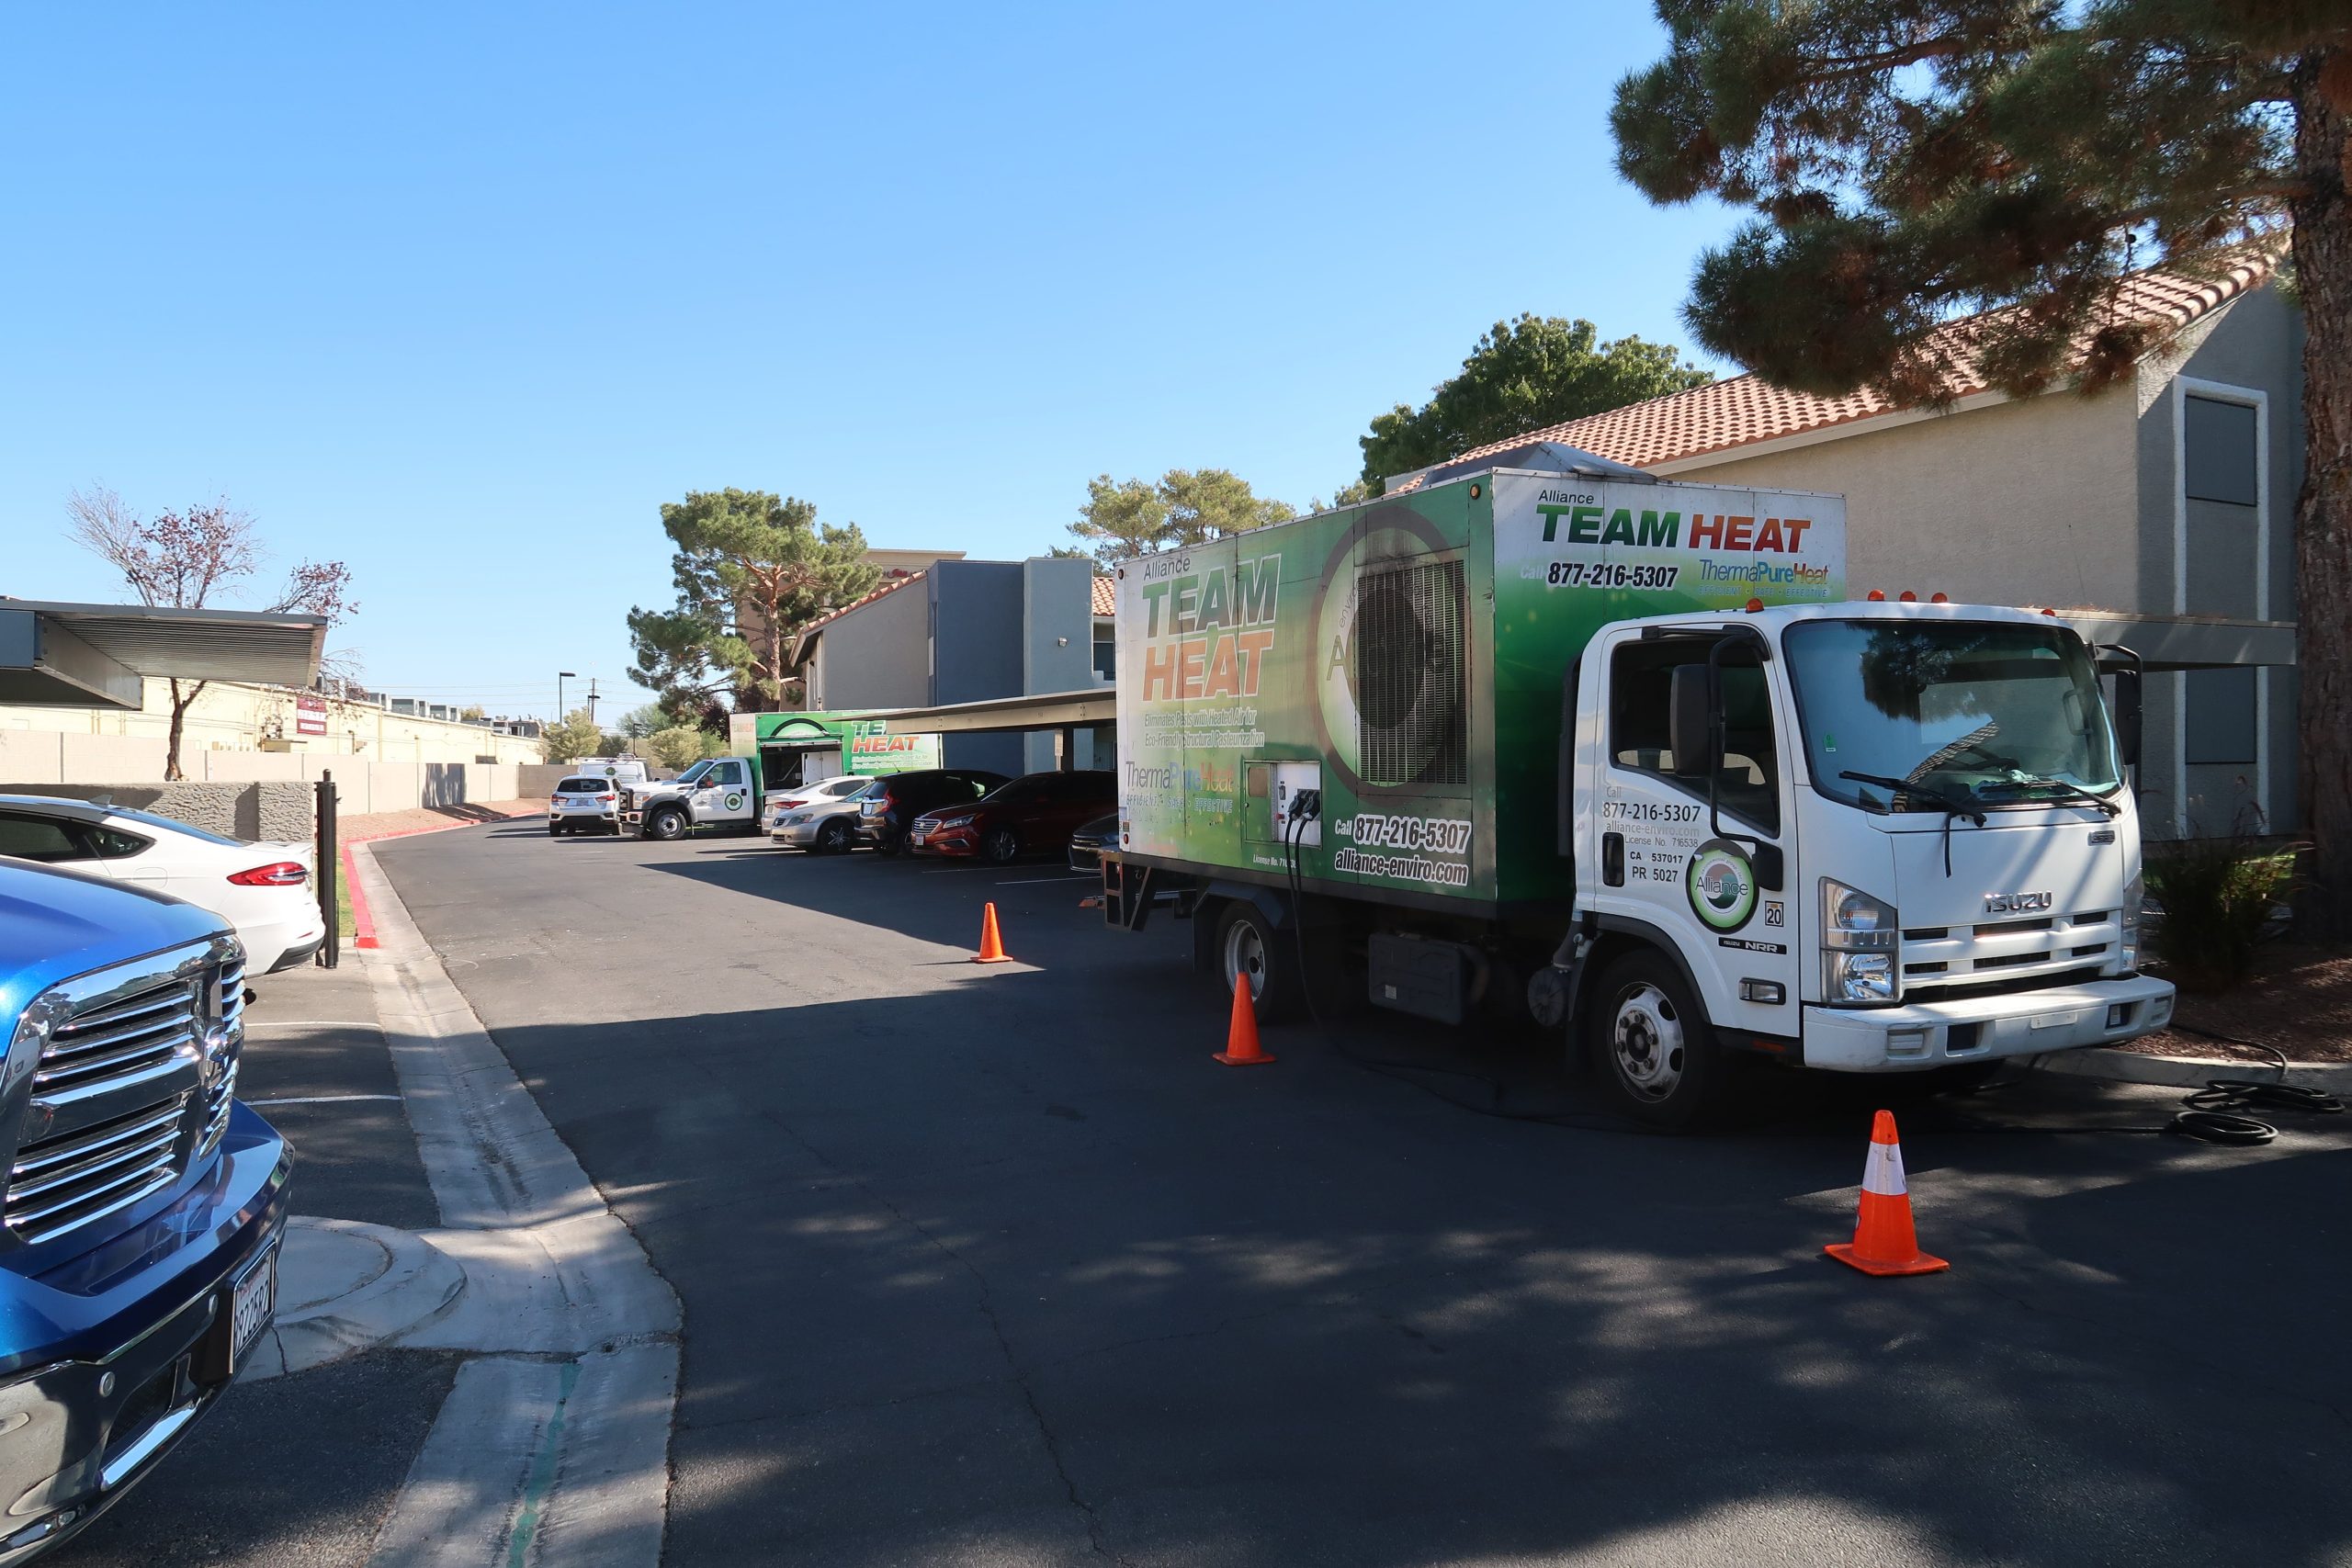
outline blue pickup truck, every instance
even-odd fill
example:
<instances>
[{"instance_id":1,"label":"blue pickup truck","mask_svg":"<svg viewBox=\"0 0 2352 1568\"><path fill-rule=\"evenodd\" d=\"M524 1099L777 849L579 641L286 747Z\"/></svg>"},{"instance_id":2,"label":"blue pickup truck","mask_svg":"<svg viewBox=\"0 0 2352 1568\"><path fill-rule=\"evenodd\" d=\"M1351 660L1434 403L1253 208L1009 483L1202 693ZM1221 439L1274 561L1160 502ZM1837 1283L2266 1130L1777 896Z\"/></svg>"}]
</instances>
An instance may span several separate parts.
<instances>
[{"instance_id":1,"label":"blue pickup truck","mask_svg":"<svg viewBox=\"0 0 2352 1568\"><path fill-rule=\"evenodd\" d=\"M245 993L243 950L219 917L184 903L116 884L0 859L0 1035L9 1043L0 1075L0 1566L25 1561L72 1536L146 1474L218 1397L274 1314L277 1260L288 1204L291 1154L284 1139L235 1096Z\"/></svg>"}]
</instances>

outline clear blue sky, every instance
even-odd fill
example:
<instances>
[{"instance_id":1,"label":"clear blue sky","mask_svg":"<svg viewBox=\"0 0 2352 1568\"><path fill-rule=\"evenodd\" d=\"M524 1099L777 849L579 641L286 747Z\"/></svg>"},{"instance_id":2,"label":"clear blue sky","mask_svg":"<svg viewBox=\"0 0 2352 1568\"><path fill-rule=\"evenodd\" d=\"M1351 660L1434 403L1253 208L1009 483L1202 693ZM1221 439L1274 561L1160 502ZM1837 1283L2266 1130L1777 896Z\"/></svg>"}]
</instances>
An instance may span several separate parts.
<instances>
[{"instance_id":1,"label":"clear blue sky","mask_svg":"<svg viewBox=\"0 0 2352 1568\"><path fill-rule=\"evenodd\" d=\"M68 489L103 482L144 512L224 495L255 514L281 565L302 554L347 559L363 612L344 632L372 683L524 713L551 709L558 668L598 675L627 704L625 610L671 599L659 502L726 484L799 494L881 544L1017 558L1062 542L1089 477L1218 465L1298 505L1354 476L1369 417L1444 379L1488 322L1526 309L1684 344L1677 314L1695 254L1729 226L1720 209L1653 209L1614 175L1604 116L1613 81L1660 49L1645 4L1182 7L18 6L0 17L6 244L0 248L0 593L107 600L120 585L61 536Z\"/></svg>"}]
</instances>

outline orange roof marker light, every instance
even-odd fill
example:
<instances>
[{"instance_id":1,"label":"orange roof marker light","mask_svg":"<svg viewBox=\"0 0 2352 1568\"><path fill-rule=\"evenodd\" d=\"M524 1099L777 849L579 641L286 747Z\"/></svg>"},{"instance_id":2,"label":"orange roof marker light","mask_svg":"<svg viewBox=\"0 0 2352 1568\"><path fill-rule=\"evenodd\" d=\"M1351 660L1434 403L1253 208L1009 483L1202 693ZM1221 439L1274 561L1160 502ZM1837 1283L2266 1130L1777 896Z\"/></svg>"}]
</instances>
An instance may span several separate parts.
<instances>
[{"instance_id":1,"label":"orange roof marker light","mask_svg":"<svg viewBox=\"0 0 2352 1568\"><path fill-rule=\"evenodd\" d=\"M1867 597L1868 602L1884 602L1886 596L1883 590L1874 589L1868 592Z\"/></svg>"},{"instance_id":2,"label":"orange roof marker light","mask_svg":"<svg viewBox=\"0 0 2352 1568\"><path fill-rule=\"evenodd\" d=\"M1914 591L1905 590L1899 595L1900 602L1909 604L1917 602L1917 596Z\"/></svg>"},{"instance_id":3,"label":"orange roof marker light","mask_svg":"<svg viewBox=\"0 0 2352 1568\"><path fill-rule=\"evenodd\" d=\"M1747 603L1745 608L1747 613L1758 613L1762 611L1765 607L1761 599L1758 597L1751 597Z\"/></svg>"},{"instance_id":4,"label":"orange roof marker light","mask_svg":"<svg viewBox=\"0 0 2352 1568\"><path fill-rule=\"evenodd\" d=\"M1938 592L1931 595L1931 604L1944 604L1951 602L1945 592Z\"/></svg>"}]
</instances>

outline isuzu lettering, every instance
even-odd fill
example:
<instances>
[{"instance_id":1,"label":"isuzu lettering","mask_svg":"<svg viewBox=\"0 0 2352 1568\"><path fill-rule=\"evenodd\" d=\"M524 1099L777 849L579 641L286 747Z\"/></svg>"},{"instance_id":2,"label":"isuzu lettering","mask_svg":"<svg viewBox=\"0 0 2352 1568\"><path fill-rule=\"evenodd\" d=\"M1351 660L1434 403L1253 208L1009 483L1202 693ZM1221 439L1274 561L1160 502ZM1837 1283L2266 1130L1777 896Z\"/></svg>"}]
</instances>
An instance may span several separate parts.
<instances>
[{"instance_id":1,"label":"isuzu lettering","mask_svg":"<svg viewBox=\"0 0 2352 1568\"><path fill-rule=\"evenodd\" d=\"M2141 829L2126 773L2137 746L2138 661L2111 649L2112 714L2098 651L2059 619L2022 609L1847 599L1844 503L1838 496L1674 485L1572 450L1547 446L1507 466L1438 471L1408 492L1117 567L1120 839L1102 859L1107 921L1136 930L1158 909L1194 921L1196 961L1229 988L1245 977L1264 1013L1296 1006L1308 976L1347 975L1373 1004L1449 1022L1480 1010L1554 1025L1630 1114L1668 1127L1700 1120L1725 1091L1727 1051L1835 1071L1978 1075L2004 1058L2130 1040L2168 1021L2172 987L2139 972Z\"/></svg>"}]
</instances>

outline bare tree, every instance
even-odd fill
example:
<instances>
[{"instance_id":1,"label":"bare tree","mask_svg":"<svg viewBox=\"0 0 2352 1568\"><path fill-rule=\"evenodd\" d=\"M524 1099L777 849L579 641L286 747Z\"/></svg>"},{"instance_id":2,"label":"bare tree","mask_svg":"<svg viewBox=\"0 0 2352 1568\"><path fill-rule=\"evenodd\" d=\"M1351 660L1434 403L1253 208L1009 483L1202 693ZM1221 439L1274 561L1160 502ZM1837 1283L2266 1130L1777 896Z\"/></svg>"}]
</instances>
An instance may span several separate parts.
<instances>
[{"instance_id":1,"label":"bare tree","mask_svg":"<svg viewBox=\"0 0 2352 1568\"><path fill-rule=\"evenodd\" d=\"M236 592L261 566L264 557L251 515L222 502L141 519L112 490L96 487L70 493L67 509L74 538L119 570L144 605L192 609L217 605L217 598ZM267 613L300 612L322 615L331 623L355 613L358 605L347 598L351 574L344 562L303 559L293 568L275 599L256 607ZM180 761L186 713L209 682L172 677L165 778L177 781L184 777Z\"/></svg>"}]
</instances>

